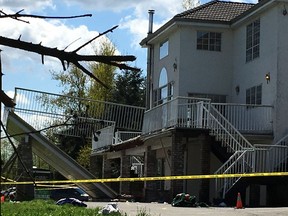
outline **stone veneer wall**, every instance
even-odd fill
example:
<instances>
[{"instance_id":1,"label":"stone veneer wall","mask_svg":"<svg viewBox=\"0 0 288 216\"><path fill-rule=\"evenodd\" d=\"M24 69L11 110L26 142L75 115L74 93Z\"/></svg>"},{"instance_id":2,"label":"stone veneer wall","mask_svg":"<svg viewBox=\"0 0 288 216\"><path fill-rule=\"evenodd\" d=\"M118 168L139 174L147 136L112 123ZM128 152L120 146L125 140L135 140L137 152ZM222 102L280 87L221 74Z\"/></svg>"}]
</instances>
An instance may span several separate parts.
<instances>
[{"instance_id":1,"label":"stone veneer wall","mask_svg":"<svg viewBox=\"0 0 288 216\"><path fill-rule=\"evenodd\" d=\"M19 143L18 149L18 153L22 161L26 168L26 170L23 166L19 159L18 158L17 175L20 176L20 177L18 181L32 181L31 177L33 176L32 170L33 170L32 146L30 142L25 142L24 138L20 144ZM25 184L23 185L16 185L16 192L17 190L16 196L16 200L21 201L26 201L34 199L34 188L33 184ZM28 171L29 173L26 172Z\"/></svg>"},{"instance_id":2,"label":"stone veneer wall","mask_svg":"<svg viewBox=\"0 0 288 216\"><path fill-rule=\"evenodd\" d=\"M147 147L145 154L145 176L148 177L156 176L157 174L157 165L156 150L151 150L151 146ZM155 202L158 200L157 195L157 185L156 181L148 181L144 183L144 189L145 189L144 193L145 201L148 202Z\"/></svg>"}]
</instances>

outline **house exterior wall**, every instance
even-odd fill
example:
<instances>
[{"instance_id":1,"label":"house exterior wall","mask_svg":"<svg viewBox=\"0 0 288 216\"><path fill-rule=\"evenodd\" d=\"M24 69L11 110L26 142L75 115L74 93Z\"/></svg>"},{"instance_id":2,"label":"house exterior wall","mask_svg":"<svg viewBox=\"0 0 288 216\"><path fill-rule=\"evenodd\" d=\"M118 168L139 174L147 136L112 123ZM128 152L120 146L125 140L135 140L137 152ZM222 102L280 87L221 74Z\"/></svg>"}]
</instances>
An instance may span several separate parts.
<instances>
[{"instance_id":1,"label":"house exterior wall","mask_svg":"<svg viewBox=\"0 0 288 216\"><path fill-rule=\"evenodd\" d=\"M278 62L277 66L278 72L277 77L274 78L276 83L277 88L275 108L276 115L275 126L274 124L275 132L275 139L276 141L280 139L284 136L288 134L288 128L287 124L288 118L288 82L287 84L288 76L288 41L287 37L288 33L288 15L283 16L283 9L284 5L288 8L288 3L286 0L286 4L281 4L275 9L277 14L277 22L276 24L278 28L277 30L278 42L277 46L278 56Z\"/></svg>"},{"instance_id":2,"label":"house exterior wall","mask_svg":"<svg viewBox=\"0 0 288 216\"><path fill-rule=\"evenodd\" d=\"M288 57L288 16L283 15L283 3L288 9L288 1L276 1L271 5L267 3L263 11L261 7L238 21L230 25L199 23L173 23L173 30L165 30L151 41L154 47L153 68L152 73L153 91L158 87L160 71L165 67L168 77L168 82L174 81L173 97L182 96L188 96L189 93L226 95L226 103L246 104L246 90L252 87L262 85L261 105L273 105L273 129L275 141L288 134L287 122L288 118ZM206 169L207 173L214 173L221 165L220 161L211 151L210 157L201 150L202 141L198 139L192 143L182 139L181 135L177 134L172 139L166 138L165 147L171 148L172 155L169 161L172 167L165 165L165 175L183 175L204 174L205 165L203 161L210 163L210 167ZM209 191L210 197L215 197L215 179L207 183L199 181L186 181L172 182L165 186L167 190L171 189L171 195L183 190L193 195L200 196L203 189L210 185ZM260 18L260 56L246 63L246 29L248 24ZM221 45L221 52L215 51L197 50L197 31L222 32ZM165 158L160 144L162 137L154 139L152 143L144 143L150 146L151 150L156 150L156 159ZM248 117L261 123L263 116L255 107L249 108L244 104L244 112L252 114ZM159 58L160 43L169 39L169 54L162 59ZM264 76L269 73L271 78L268 83ZM241 123L248 120L240 117L237 121ZM152 121L161 121L159 115ZM173 63L177 63L177 69L173 68ZM240 91L236 93L236 86Z\"/></svg>"},{"instance_id":3,"label":"house exterior wall","mask_svg":"<svg viewBox=\"0 0 288 216\"><path fill-rule=\"evenodd\" d=\"M158 41L154 44L154 56L153 60L154 68L153 66L152 76L153 90L157 89L159 84L159 78L162 68L166 68L168 78L168 82L175 81L173 82L178 83L178 77L177 73L175 73L173 66L174 62L175 64L175 59L178 59L179 53L180 42L179 37L179 32L175 31L172 31L169 35L169 36L164 34ZM169 42L168 51L168 55L160 60L160 44L166 40L170 41ZM179 86L174 86L174 95L177 95L178 87Z\"/></svg>"},{"instance_id":4,"label":"house exterior wall","mask_svg":"<svg viewBox=\"0 0 288 216\"><path fill-rule=\"evenodd\" d=\"M234 59L233 82L231 92L231 102L245 104L246 102L246 89L262 84L262 105L274 105L273 122L273 126L275 141L278 140L288 133L287 123L288 117L287 111L288 105L288 84L283 80L287 80L288 76L287 70L288 64L287 60L288 50L288 42L287 37L288 33L287 28L288 24L287 17L282 15L283 6L281 3L276 6L260 14L257 14L248 19L234 30ZM246 53L246 26L254 20L260 18L260 57L249 62L245 61ZM269 72L271 78L269 82L266 81L265 76ZM235 89L236 85L240 87L240 91L238 95L236 94Z\"/></svg>"},{"instance_id":5,"label":"house exterior wall","mask_svg":"<svg viewBox=\"0 0 288 216\"><path fill-rule=\"evenodd\" d=\"M186 25L180 28L181 38L180 51L179 70L177 74L179 77L179 95L184 96L188 96L188 93L200 93L211 94L228 95L231 89L232 69L231 53L233 48L232 39L232 31L222 26L216 27L208 26L203 27L199 26ZM216 51L197 50L197 31L220 32L222 33L221 50L220 52Z\"/></svg>"},{"instance_id":6,"label":"house exterior wall","mask_svg":"<svg viewBox=\"0 0 288 216\"><path fill-rule=\"evenodd\" d=\"M274 9L269 11L250 18L245 21L241 26L237 26L234 32L234 47L235 47L233 55L234 57L233 83L232 88L233 98L232 102L246 104L246 89L262 84L262 104L274 104L275 100L276 91L275 84L276 86L275 78L277 75L277 32L277 19L276 10ZM260 19L260 57L246 63L246 26L258 18ZM268 83L266 82L265 77L266 73L270 73L271 77L271 81ZM235 89L236 85L240 87L239 95L236 95Z\"/></svg>"},{"instance_id":7,"label":"house exterior wall","mask_svg":"<svg viewBox=\"0 0 288 216\"><path fill-rule=\"evenodd\" d=\"M288 115L286 111L288 104L287 92L288 87L285 81L288 77L287 68L287 29L287 16L282 15L283 7L283 3L279 4L262 11L256 13L235 24L231 27L227 25L213 24L198 25L194 24L185 24L181 23L171 31L166 32L154 41L154 55L153 62L154 66L152 75L153 91L158 87L160 72L162 68L166 69L168 77L168 82L173 81L173 97L182 96L188 96L188 93L226 95L226 102L244 104L246 103L246 90L255 86L262 85L262 105L273 105L273 128L276 141L288 133L286 123L288 119ZM257 19L260 19L260 57L246 63L246 26ZM197 50L196 46L197 40L197 31L222 32L221 51L215 51ZM169 40L169 52L167 56L162 59L159 58L160 43L167 39ZM265 77L268 72L271 78L267 84ZM177 69L172 68L175 62L177 65ZM240 89L239 93L236 92L236 86Z\"/></svg>"}]
</instances>

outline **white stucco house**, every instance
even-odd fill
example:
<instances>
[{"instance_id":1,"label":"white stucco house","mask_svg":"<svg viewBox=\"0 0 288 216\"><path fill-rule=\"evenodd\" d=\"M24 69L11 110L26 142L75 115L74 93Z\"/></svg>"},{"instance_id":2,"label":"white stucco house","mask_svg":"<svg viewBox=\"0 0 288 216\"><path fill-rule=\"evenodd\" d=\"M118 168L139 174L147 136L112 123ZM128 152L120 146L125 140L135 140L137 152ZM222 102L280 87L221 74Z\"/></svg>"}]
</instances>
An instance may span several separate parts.
<instances>
[{"instance_id":1,"label":"white stucco house","mask_svg":"<svg viewBox=\"0 0 288 216\"><path fill-rule=\"evenodd\" d=\"M228 205L235 206L239 192L245 206L288 206L288 82L288 0L262 0L255 4L214 0L197 7L177 14L157 30L153 32L153 19L154 11L149 11L149 27L147 36L139 44L147 50L147 83L146 108L65 96L68 101L74 100L82 106L83 115L67 114L67 109L47 102L64 96L50 93L16 88L14 102L18 105L9 111L7 126L9 133L15 134L34 130L31 126L38 130L40 126L61 122L70 123L75 126L62 129L55 129L54 134L88 139L92 139L92 148L90 174L39 133L31 135L32 150L48 163L69 179L135 177L174 176L220 174L267 173L278 172L277 176L248 178L242 177L163 181L125 181L93 185L87 184L81 185L98 198L101 193L111 198L119 194L125 195L124 198L151 202L170 202L178 193L188 193L196 196L198 201L216 205L223 201ZM43 104L38 98L48 99ZM30 104L25 103L24 98L29 98Z\"/></svg>"},{"instance_id":2,"label":"white stucco house","mask_svg":"<svg viewBox=\"0 0 288 216\"><path fill-rule=\"evenodd\" d=\"M288 144L288 28L288 0L263 0L255 4L214 0L176 15L153 33L153 11L148 11L150 20L148 34L139 44L147 50L147 102L141 135L113 146L107 151L102 151L94 154L104 156L104 172L112 167L110 161L118 159L121 176L125 176L130 165L137 164L141 167L140 175L152 176L247 173L259 172L287 172ZM138 188L146 201L170 201L178 193L185 192L196 196L201 201L212 203L223 200L230 205L236 204L237 193L241 192L245 205L254 206L265 206L288 205L287 192L287 177L268 177L266 178L234 178L146 182ZM121 182L119 191L128 193L132 193L137 189Z\"/></svg>"}]
</instances>

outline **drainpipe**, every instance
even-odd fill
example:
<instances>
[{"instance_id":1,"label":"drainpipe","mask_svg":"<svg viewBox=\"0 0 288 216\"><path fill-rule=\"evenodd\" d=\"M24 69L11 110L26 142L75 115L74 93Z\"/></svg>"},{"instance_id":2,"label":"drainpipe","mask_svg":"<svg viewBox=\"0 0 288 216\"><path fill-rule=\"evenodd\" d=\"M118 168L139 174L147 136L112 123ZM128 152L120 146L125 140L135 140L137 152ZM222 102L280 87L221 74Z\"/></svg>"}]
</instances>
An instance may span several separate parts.
<instances>
[{"instance_id":1,"label":"drainpipe","mask_svg":"<svg viewBox=\"0 0 288 216\"><path fill-rule=\"evenodd\" d=\"M149 110L152 106L151 107L152 100L151 102L152 96L152 81L151 83L152 77L152 65L153 59L153 45L151 44L147 44L148 48L147 53L147 69L146 94L146 110ZM148 36L153 33L153 20L154 10L150 10L148 11L149 17Z\"/></svg>"}]
</instances>

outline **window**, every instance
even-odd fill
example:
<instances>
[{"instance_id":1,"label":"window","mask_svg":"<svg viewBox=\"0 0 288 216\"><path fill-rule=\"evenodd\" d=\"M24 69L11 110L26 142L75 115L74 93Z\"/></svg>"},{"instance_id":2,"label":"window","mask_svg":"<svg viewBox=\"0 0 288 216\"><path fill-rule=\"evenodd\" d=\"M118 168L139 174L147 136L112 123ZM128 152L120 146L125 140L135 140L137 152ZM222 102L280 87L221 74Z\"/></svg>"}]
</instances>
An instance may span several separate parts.
<instances>
[{"instance_id":1,"label":"window","mask_svg":"<svg viewBox=\"0 0 288 216\"><path fill-rule=\"evenodd\" d=\"M165 68L163 68L160 73L159 80L158 88L153 91L154 92L153 95L154 106L156 106L165 102L172 99L173 91L173 84L172 82L168 83L168 81L167 72Z\"/></svg>"},{"instance_id":2,"label":"window","mask_svg":"<svg viewBox=\"0 0 288 216\"><path fill-rule=\"evenodd\" d=\"M254 59L260 56L260 21L259 19L250 24L246 27L246 62L252 61Z\"/></svg>"},{"instance_id":3,"label":"window","mask_svg":"<svg viewBox=\"0 0 288 216\"><path fill-rule=\"evenodd\" d=\"M246 104L255 104L260 105L262 102L262 85L257 85L259 86L255 86L250 88L246 90Z\"/></svg>"},{"instance_id":4,"label":"window","mask_svg":"<svg viewBox=\"0 0 288 216\"><path fill-rule=\"evenodd\" d=\"M200 50L221 51L221 33L213 32L203 32L198 31L197 34L197 49Z\"/></svg>"},{"instance_id":5,"label":"window","mask_svg":"<svg viewBox=\"0 0 288 216\"><path fill-rule=\"evenodd\" d=\"M160 43L160 59L161 59L168 55L168 51L169 41L168 40L164 41L166 42Z\"/></svg>"}]
</instances>

